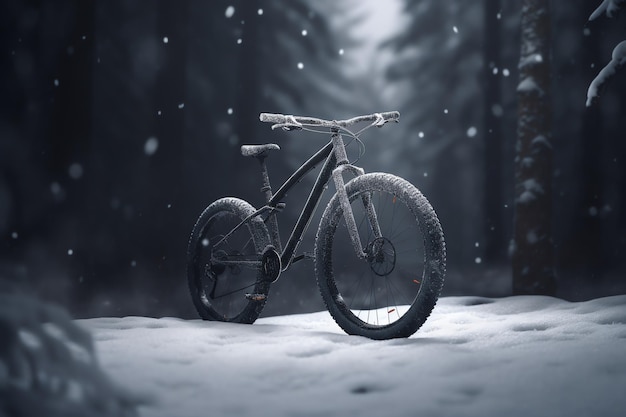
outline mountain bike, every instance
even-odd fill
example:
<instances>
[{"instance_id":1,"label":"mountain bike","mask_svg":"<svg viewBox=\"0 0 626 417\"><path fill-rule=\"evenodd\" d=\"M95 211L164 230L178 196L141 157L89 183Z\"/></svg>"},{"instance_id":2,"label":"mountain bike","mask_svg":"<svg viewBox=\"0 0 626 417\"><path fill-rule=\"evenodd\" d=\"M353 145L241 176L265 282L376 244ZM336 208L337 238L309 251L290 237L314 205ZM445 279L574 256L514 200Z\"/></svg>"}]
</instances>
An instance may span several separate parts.
<instances>
[{"instance_id":1,"label":"mountain bike","mask_svg":"<svg viewBox=\"0 0 626 417\"><path fill-rule=\"evenodd\" d=\"M444 281L446 258L444 238L440 223L431 205L416 187L400 177L387 173L367 173L349 161L346 146L352 143L358 144L360 157L365 149L360 136L365 130L399 120L400 112L386 112L355 117L347 120L327 120L311 117L262 113L259 120L273 124L271 129L301 130L330 135L330 141L307 160L273 193L265 159L280 147L276 144L242 145L241 154L255 158L260 164L264 205L258 209L242 199L232 197L220 198L208 206L198 218L189 239L187 275L189 288L194 305L202 319L251 324L257 319L266 303L271 284L294 263L312 258L319 290L328 310L336 322L346 333L376 339L408 337L417 331L433 310ZM320 164L321 168L289 237L283 247L277 219L287 209L283 199L291 189ZM331 179L336 191L325 208L316 234L313 254L296 254L322 195ZM358 131L352 126L368 123ZM347 183L344 178L347 174L352 177Z\"/></svg>"}]
</instances>

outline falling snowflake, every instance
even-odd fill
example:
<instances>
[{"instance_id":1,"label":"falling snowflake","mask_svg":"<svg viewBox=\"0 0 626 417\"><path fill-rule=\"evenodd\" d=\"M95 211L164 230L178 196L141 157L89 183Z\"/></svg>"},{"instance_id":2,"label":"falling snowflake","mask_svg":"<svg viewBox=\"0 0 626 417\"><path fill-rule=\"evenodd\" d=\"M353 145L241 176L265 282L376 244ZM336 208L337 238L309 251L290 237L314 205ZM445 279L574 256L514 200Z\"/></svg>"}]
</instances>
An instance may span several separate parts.
<instances>
[{"instance_id":1,"label":"falling snowflake","mask_svg":"<svg viewBox=\"0 0 626 417\"><path fill-rule=\"evenodd\" d=\"M69 166L68 170L68 174L71 178L76 180L82 177L84 171L82 166L78 163L74 163Z\"/></svg>"},{"instance_id":2,"label":"falling snowflake","mask_svg":"<svg viewBox=\"0 0 626 417\"><path fill-rule=\"evenodd\" d=\"M157 150L159 145L158 139L154 137L149 137L146 141L144 145L144 151L146 155L150 156L154 154Z\"/></svg>"},{"instance_id":3,"label":"falling snowflake","mask_svg":"<svg viewBox=\"0 0 626 417\"><path fill-rule=\"evenodd\" d=\"M51 194L57 195L61 194L63 190L58 182L52 182L50 186L50 191L53 193Z\"/></svg>"},{"instance_id":4,"label":"falling snowflake","mask_svg":"<svg viewBox=\"0 0 626 417\"><path fill-rule=\"evenodd\" d=\"M491 110L492 110L492 114L497 117L501 117L503 114L503 110L502 106L498 104L493 104Z\"/></svg>"}]
</instances>

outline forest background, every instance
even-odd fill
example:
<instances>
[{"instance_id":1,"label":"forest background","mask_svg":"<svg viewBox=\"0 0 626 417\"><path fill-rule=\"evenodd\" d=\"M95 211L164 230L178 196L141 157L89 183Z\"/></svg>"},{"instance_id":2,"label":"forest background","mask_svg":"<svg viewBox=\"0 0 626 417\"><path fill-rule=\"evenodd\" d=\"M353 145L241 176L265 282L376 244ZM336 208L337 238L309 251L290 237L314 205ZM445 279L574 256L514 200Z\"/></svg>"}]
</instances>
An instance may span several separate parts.
<instances>
[{"instance_id":1,"label":"forest background","mask_svg":"<svg viewBox=\"0 0 626 417\"><path fill-rule=\"evenodd\" d=\"M402 122L363 136L368 150L359 163L368 171L387 171L408 178L430 199L443 225L448 251L448 274L443 295L512 295L509 249L513 231L515 193L514 176L520 48L520 2L486 0L477 2L432 0L385 2L397 15L355 1L258 0L104 1L55 1L3 1L0 22L0 276L44 299L65 305L75 317L138 315L196 317L186 289L185 260L188 236L199 213L212 201L226 195L240 196L257 206L262 202L257 164L239 155L240 144L277 142L283 150L270 156L270 175L275 185L326 142L320 137L296 133L273 132L257 119L261 111L338 118L379 111L400 110ZM552 147L553 151L552 237L558 296L575 301L626 291L626 96L626 76L614 77L596 105L585 107L587 87L609 59L613 48L624 36L624 15L588 22L596 1L551 2ZM264 316L323 310L310 262L297 263L273 288ZM290 194L280 227L286 234L305 198L307 184ZM302 249L311 252L316 225L314 218Z\"/></svg>"}]
</instances>

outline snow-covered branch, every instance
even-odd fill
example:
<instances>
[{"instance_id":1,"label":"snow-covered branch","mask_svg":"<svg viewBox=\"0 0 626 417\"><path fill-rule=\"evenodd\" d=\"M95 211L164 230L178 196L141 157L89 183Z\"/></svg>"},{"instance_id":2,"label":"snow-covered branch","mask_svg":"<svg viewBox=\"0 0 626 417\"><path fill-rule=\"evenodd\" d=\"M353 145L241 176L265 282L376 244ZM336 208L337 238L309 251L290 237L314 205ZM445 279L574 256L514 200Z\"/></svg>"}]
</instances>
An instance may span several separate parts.
<instances>
[{"instance_id":1,"label":"snow-covered branch","mask_svg":"<svg viewBox=\"0 0 626 417\"><path fill-rule=\"evenodd\" d=\"M611 61L603 68L590 84L587 94L586 106L590 107L599 95L599 91L614 74L622 67L626 64L626 41L622 41L613 49ZM626 0L603 0L600 6L593 12L589 18L590 21L594 20L604 13L611 18L613 14L621 10L626 4Z\"/></svg>"},{"instance_id":2,"label":"snow-covered branch","mask_svg":"<svg viewBox=\"0 0 626 417\"><path fill-rule=\"evenodd\" d=\"M590 21L594 20L605 12L608 17L612 17L614 13L619 11L624 4L626 4L626 0L603 0L602 4L593 12L589 18Z\"/></svg>"},{"instance_id":3,"label":"snow-covered branch","mask_svg":"<svg viewBox=\"0 0 626 417\"><path fill-rule=\"evenodd\" d=\"M601 70L591 83L588 89L586 105L591 106L596 98L599 97L599 91L616 72L626 64L626 41L622 41L614 48L611 61Z\"/></svg>"},{"instance_id":4,"label":"snow-covered branch","mask_svg":"<svg viewBox=\"0 0 626 417\"><path fill-rule=\"evenodd\" d=\"M0 293L0 388L0 416L10 415L59 417L64 416L109 417L135 416L137 406L144 401L134 394L129 394L110 379L98 364L91 336L87 331L76 325L62 308L42 302L30 296L14 292Z\"/></svg>"}]
</instances>

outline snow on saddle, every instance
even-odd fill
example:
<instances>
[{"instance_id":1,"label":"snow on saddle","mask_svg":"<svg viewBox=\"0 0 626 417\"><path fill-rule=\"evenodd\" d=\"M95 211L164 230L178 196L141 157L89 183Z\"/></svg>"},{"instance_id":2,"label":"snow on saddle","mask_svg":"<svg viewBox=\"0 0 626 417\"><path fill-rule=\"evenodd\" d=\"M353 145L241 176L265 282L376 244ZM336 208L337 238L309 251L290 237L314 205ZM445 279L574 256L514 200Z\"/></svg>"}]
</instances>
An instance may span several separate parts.
<instances>
[{"instance_id":1,"label":"snow on saddle","mask_svg":"<svg viewBox=\"0 0 626 417\"><path fill-rule=\"evenodd\" d=\"M260 145L241 145L241 152L243 156L261 157L263 158L267 156L269 151L274 150L280 150L280 147L276 144L264 144Z\"/></svg>"}]
</instances>

